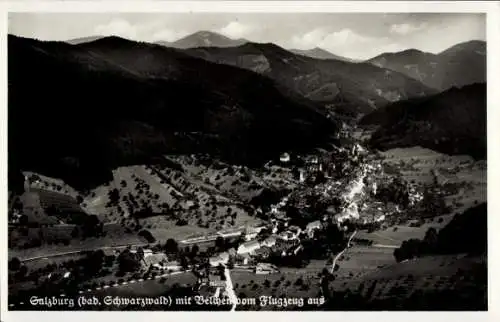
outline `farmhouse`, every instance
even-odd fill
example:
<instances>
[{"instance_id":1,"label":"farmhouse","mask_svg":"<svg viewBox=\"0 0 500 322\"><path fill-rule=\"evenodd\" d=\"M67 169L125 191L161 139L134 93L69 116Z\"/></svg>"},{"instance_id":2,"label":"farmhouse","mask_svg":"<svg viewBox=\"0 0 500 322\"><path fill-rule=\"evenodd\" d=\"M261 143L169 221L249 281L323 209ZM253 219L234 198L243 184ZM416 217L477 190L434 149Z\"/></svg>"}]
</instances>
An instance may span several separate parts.
<instances>
[{"instance_id":1,"label":"farmhouse","mask_svg":"<svg viewBox=\"0 0 500 322\"><path fill-rule=\"evenodd\" d=\"M290 156L289 154L285 152L286 153L283 153L280 157L280 161L286 163L290 161Z\"/></svg>"},{"instance_id":2,"label":"farmhouse","mask_svg":"<svg viewBox=\"0 0 500 322\"><path fill-rule=\"evenodd\" d=\"M302 230L301 229L300 227L293 225L289 227L288 230L289 231L296 237L300 234Z\"/></svg>"},{"instance_id":3,"label":"farmhouse","mask_svg":"<svg viewBox=\"0 0 500 322\"><path fill-rule=\"evenodd\" d=\"M310 222L306 227L306 231L310 238L311 237L312 237L315 230L321 229L321 223L318 219L317 221Z\"/></svg>"},{"instance_id":4,"label":"farmhouse","mask_svg":"<svg viewBox=\"0 0 500 322\"><path fill-rule=\"evenodd\" d=\"M270 236L263 241L262 241L261 245L264 246L271 247L275 245L277 240L276 236Z\"/></svg>"},{"instance_id":5,"label":"farmhouse","mask_svg":"<svg viewBox=\"0 0 500 322\"><path fill-rule=\"evenodd\" d=\"M280 233L279 237L283 240L289 241L287 240L293 240L297 238L297 237L293 232L289 231L285 231L281 233Z\"/></svg>"},{"instance_id":6,"label":"farmhouse","mask_svg":"<svg viewBox=\"0 0 500 322\"><path fill-rule=\"evenodd\" d=\"M146 252L145 252L143 260L143 265L147 268L151 266L156 267L163 267L166 262L167 264L168 259L166 255L161 253L153 254L148 254L146 257ZM131 251L131 253L136 253L133 251Z\"/></svg>"},{"instance_id":7,"label":"farmhouse","mask_svg":"<svg viewBox=\"0 0 500 322\"><path fill-rule=\"evenodd\" d=\"M237 253L239 254L252 253L257 249L261 247L260 243L256 240L251 240L253 241L250 241L240 245L238 248Z\"/></svg>"},{"instance_id":8,"label":"farmhouse","mask_svg":"<svg viewBox=\"0 0 500 322\"><path fill-rule=\"evenodd\" d=\"M220 265L223 264L227 264L229 260L229 253L227 252L222 252L224 253L220 253L218 256L214 256L209 259L209 261L210 265L215 267Z\"/></svg>"},{"instance_id":9,"label":"farmhouse","mask_svg":"<svg viewBox=\"0 0 500 322\"><path fill-rule=\"evenodd\" d=\"M267 263L258 263L256 267L255 273L258 274L267 274L274 273L279 271L277 267L274 265Z\"/></svg>"},{"instance_id":10,"label":"farmhouse","mask_svg":"<svg viewBox=\"0 0 500 322\"><path fill-rule=\"evenodd\" d=\"M244 265L249 265L252 260L252 258L249 253L242 253L244 254L239 254L235 257L235 261L239 264Z\"/></svg>"},{"instance_id":11,"label":"farmhouse","mask_svg":"<svg viewBox=\"0 0 500 322\"><path fill-rule=\"evenodd\" d=\"M276 244L272 247L272 251L277 253L281 253L283 255L281 256L286 256L290 249L295 248L300 242L297 240L288 240L286 241L282 239L279 239Z\"/></svg>"},{"instance_id":12,"label":"farmhouse","mask_svg":"<svg viewBox=\"0 0 500 322\"><path fill-rule=\"evenodd\" d=\"M247 226L245 230L245 240L248 241L255 239L260 231L264 228L266 227L262 226L263 227L257 227Z\"/></svg>"},{"instance_id":13,"label":"farmhouse","mask_svg":"<svg viewBox=\"0 0 500 322\"><path fill-rule=\"evenodd\" d=\"M219 275L211 275L209 279L209 286L216 287L225 287L226 283L224 280L223 281Z\"/></svg>"},{"instance_id":14,"label":"farmhouse","mask_svg":"<svg viewBox=\"0 0 500 322\"><path fill-rule=\"evenodd\" d=\"M319 160L317 156L310 156L306 158L306 163L311 164L318 164Z\"/></svg>"},{"instance_id":15,"label":"farmhouse","mask_svg":"<svg viewBox=\"0 0 500 322\"><path fill-rule=\"evenodd\" d=\"M299 182L302 183L306 180L304 171L305 170L301 169L299 171Z\"/></svg>"},{"instance_id":16,"label":"farmhouse","mask_svg":"<svg viewBox=\"0 0 500 322\"><path fill-rule=\"evenodd\" d=\"M152 250L150 249L142 249L143 254L144 258L154 255L162 255L162 254L154 254ZM132 249L131 248L130 253L137 253L139 248L137 249ZM165 253L164 256L166 257Z\"/></svg>"},{"instance_id":17,"label":"farmhouse","mask_svg":"<svg viewBox=\"0 0 500 322\"><path fill-rule=\"evenodd\" d=\"M272 249L269 247L263 247L261 248L256 250L255 253L256 256L260 256L262 258L268 258L272 253Z\"/></svg>"}]
</instances>

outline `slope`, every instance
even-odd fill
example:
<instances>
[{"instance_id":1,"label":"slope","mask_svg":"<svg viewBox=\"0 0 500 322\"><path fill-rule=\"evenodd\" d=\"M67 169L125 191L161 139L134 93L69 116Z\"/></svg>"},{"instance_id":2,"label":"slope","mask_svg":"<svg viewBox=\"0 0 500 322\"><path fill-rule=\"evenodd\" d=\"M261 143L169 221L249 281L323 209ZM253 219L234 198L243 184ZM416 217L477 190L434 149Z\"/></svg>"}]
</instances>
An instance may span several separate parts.
<instances>
[{"instance_id":1,"label":"slope","mask_svg":"<svg viewBox=\"0 0 500 322\"><path fill-rule=\"evenodd\" d=\"M307 50L294 49L290 49L291 52L300 55L312 58L319 59L332 59L349 62L355 62L355 61L349 58L344 57L336 55L328 51L318 47L315 47L315 48Z\"/></svg>"},{"instance_id":2,"label":"slope","mask_svg":"<svg viewBox=\"0 0 500 322\"><path fill-rule=\"evenodd\" d=\"M256 165L274 156L282 150L307 149L326 139L335 129L334 124L307 102L295 102L281 95L271 80L256 74L236 68L209 63L160 46L133 42L116 37L110 37L79 45L71 45L60 42L45 42L9 36L9 171L30 170L61 178L76 188L95 185L110 180L110 169L123 165L145 163L152 158L167 153L206 153L217 156L229 162Z\"/></svg>"},{"instance_id":3,"label":"slope","mask_svg":"<svg viewBox=\"0 0 500 322\"><path fill-rule=\"evenodd\" d=\"M402 74L390 71L365 63L351 63L331 59L326 60L316 59L295 54L271 43L263 44L247 43L239 47L223 48L216 48L212 47L189 49L185 51L191 55L205 59L213 62L236 66L254 71L272 78L281 85L282 90L294 91L310 99L321 103L325 106L365 113L385 105L390 102L408 98L417 97L434 92L417 81Z\"/></svg>"},{"instance_id":4,"label":"slope","mask_svg":"<svg viewBox=\"0 0 500 322\"><path fill-rule=\"evenodd\" d=\"M462 87L462 86L486 81L486 42L482 41L471 41L458 44L438 54L434 54L420 51L415 49L411 49L395 53L385 53L366 61L377 66L393 70L402 73L420 81L430 87L443 91L452 87Z\"/></svg>"},{"instance_id":5,"label":"slope","mask_svg":"<svg viewBox=\"0 0 500 322\"><path fill-rule=\"evenodd\" d=\"M486 83L465 86L459 89L454 88L442 93L424 98L399 102L365 116L360 122L361 125L378 125L378 129L372 136L369 143L372 147L384 150L399 147L409 147L418 145L448 154L465 154L470 155L477 159L485 159L486 152Z\"/></svg>"},{"instance_id":6,"label":"slope","mask_svg":"<svg viewBox=\"0 0 500 322\"><path fill-rule=\"evenodd\" d=\"M170 47L182 49L202 47L228 47L239 46L247 42L245 39L232 39L214 32L206 31L199 31L173 42L168 43L164 41L158 44L166 45Z\"/></svg>"},{"instance_id":7,"label":"slope","mask_svg":"<svg viewBox=\"0 0 500 322\"><path fill-rule=\"evenodd\" d=\"M326 306L339 309L387 310L486 310L487 303L487 203L466 210L464 213L455 215L451 221L437 233L432 234L430 228L420 245L415 245L414 239L404 242L402 248L405 244L413 251L422 252L422 254L413 254L418 258L409 258L396 264L387 265L376 271L368 274L360 278L351 280L346 283L347 293L331 289L338 298ZM448 300L439 300L441 296ZM402 250L395 250L394 255Z\"/></svg>"},{"instance_id":8,"label":"slope","mask_svg":"<svg viewBox=\"0 0 500 322\"><path fill-rule=\"evenodd\" d=\"M66 42L70 44L75 45L93 41L94 41L104 37L102 36L96 36L98 35L94 36L82 37L70 39L65 41Z\"/></svg>"}]
</instances>

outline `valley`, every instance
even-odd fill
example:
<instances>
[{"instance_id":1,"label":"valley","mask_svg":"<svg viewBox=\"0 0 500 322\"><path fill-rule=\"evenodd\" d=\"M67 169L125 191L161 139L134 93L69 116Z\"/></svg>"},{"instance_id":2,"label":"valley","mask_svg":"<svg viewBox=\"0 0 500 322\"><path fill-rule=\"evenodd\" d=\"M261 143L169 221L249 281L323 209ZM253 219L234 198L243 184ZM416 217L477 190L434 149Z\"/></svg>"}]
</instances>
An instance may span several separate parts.
<instances>
[{"instance_id":1,"label":"valley","mask_svg":"<svg viewBox=\"0 0 500 322\"><path fill-rule=\"evenodd\" d=\"M486 292L487 244L486 76L480 73L457 82L455 68L483 43L463 43L435 55L410 50L362 61L338 56L318 47L312 50L288 50L273 43L258 43L242 38L234 39L208 31L200 31L174 41L142 42L113 36L75 38L68 42L36 40L9 34L9 114L8 281L10 310L40 310L30 302L30 297L74 299L82 294L102 304L94 310L223 310L227 311L288 310L424 310L456 310L461 305L473 311L487 308ZM150 306L139 301L117 302L119 298L157 298ZM59 306L44 304L43 310L61 310ZM450 302L434 301L448 295Z\"/></svg>"}]
</instances>

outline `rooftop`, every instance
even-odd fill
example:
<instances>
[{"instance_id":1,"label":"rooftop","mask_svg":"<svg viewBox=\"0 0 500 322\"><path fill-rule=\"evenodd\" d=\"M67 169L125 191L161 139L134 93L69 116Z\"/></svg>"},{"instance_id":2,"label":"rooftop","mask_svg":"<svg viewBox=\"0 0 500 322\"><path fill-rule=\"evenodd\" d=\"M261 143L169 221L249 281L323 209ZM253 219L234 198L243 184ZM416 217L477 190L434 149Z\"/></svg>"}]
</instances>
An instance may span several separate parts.
<instances>
[{"instance_id":1,"label":"rooftop","mask_svg":"<svg viewBox=\"0 0 500 322\"><path fill-rule=\"evenodd\" d=\"M260 244L258 240L255 239L244 243L243 245L242 243L243 246L248 248L249 247L254 247L259 245Z\"/></svg>"}]
</instances>

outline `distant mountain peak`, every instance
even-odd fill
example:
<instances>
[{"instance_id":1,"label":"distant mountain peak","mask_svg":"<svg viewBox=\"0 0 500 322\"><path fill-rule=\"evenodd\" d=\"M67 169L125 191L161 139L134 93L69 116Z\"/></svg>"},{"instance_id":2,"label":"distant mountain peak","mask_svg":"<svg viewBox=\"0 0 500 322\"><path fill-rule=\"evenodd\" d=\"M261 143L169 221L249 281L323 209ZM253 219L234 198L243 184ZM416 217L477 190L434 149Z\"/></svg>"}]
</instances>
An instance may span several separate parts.
<instances>
[{"instance_id":1,"label":"distant mountain peak","mask_svg":"<svg viewBox=\"0 0 500 322\"><path fill-rule=\"evenodd\" d=\"M285 51L287 50L277 44L270 42L266 42L268 43L254 43L263 48L272 49L281 51Z\"/></svg>"},{"instance_id":2,"label":"distant mountain peak","mask_svg":"<svg viewBox=\"0 0 500 322\"><path fill-rule=\"evenodd\" d=\"M67 40L64 42L74 45L76 45L84 43L91 42L102 38L105 36L100 35L97 35L93 36L81 37Z\"/></svg>"},{"instance_id":3,"label":"distant mountain peak","mask_svg":"<svg viewBox=\"0 0 500 322\"><path fill-rule=\"evenodd\" d=\"M333 59L348 62L355 62L355 60L337 55L332 53L329 51L320 47L317 46L311 49L302 50L300 49L291 49L290 51L296 54L313 58L318 59Z\"/></svg>"},{"instance_id":4,"label":"distant mountain peak","mask_svg":"<svg viewBox=\"0 0 500 322\"><path fill-rule=\"evenodd\" d=\"M317 46L313 48L312 51L316 51L325 52L332 54L331 52L323 48Z\"/></svg>"},{"instance_id":5,"label":"distant mountain peak","mask_svg":"<svg viewBox=\"0 0 500 322\"><path fill-rule=\"evenodd\" d=\"M237 47L246 50L244 49L249 49L256 50L262 53L268 53L272 52L277 53L275 52L287 53L288 55L292 54L292 53L276 44L270 42L266 43L249 42L246 42Z\"/></svg>"},{"instance_id":6,"label":"distant mountain peak","mask_svg":"<svg viewBox=\"0 0 500 322\"><path fill-rule=\"evenodd\" d=\"M115 35L109 35L111 36L102 37L89 42L96 43L130 43L135 42L135 41Z\"/></svg>"},{"instance_id":7,"label":"distant mountain peak","mask_svg":"<svg viewBox=\"0 0 500 322\"><path fill-rule=\"evenodd\" d=\"M247 41L243 39L239 39L235 40L228 37L212 31L202 30L186 36L176 41L169 44L174 47L183 49L201 47L235 47L241 45Z\"/></svg>"},{"instance_id":8,"label":"distant mountain peak","mask_svg":"<svg viewBox=\"0 0 500 322\"><path fill-rule=\"evenodd\" d=\"M227 39L231 39L230 38L215 32L204 30L196 32L190 35L193 36L201 37L205 38L214 37L218 37Z\"/></svg>"},{"instance_id":9,"label":"distant mountain peak","mask_svg":"<svg viewBox=\"0 0 500 322\"><path fill-rule=\"evenodd\" d=\"M426 53L418 49L413 48L409 48L409 49L404 50L399 53L404 54L408 54L415 55L424 54Z\"/></svg>"},{"instance_id":10,"label":"distant mountain peak","mask_svg":"<svg viewBox=\"0 0 500 322\"><path fill-rule=\"evenodd\" d=\"M486 50L486 42L481 40L472 40L460 43L448 48L440 53L440 55L448 55L452 54L453 55L458 52L468 51L471 52L480 53L484 55Z\"/></svg>"},{"instance_id":11,"label":"distant mountain peak","mask_svg":"<svg viewBox=\"0 0 500 322\"><path fill-rule=\"evenodd\" d=\"M405 53L422 53L424 52L420 50L415 48L409 48L400 52Z\"/></svg>"},{"instance_id":12,"label":"distant mountain peak","mask_svg":"<svg viewBox=\"0 0 500 322\"><path fill-rule=\"evenodd\" d=\"M414 48L410 48L401 51L395 52L385 52L378 55L368 60L369 62L371 61L375 61L379 59L385 59L391 57L417 57L423 55L435 55L430 53L428 53Z\"/></svg>"}]
</instances>

